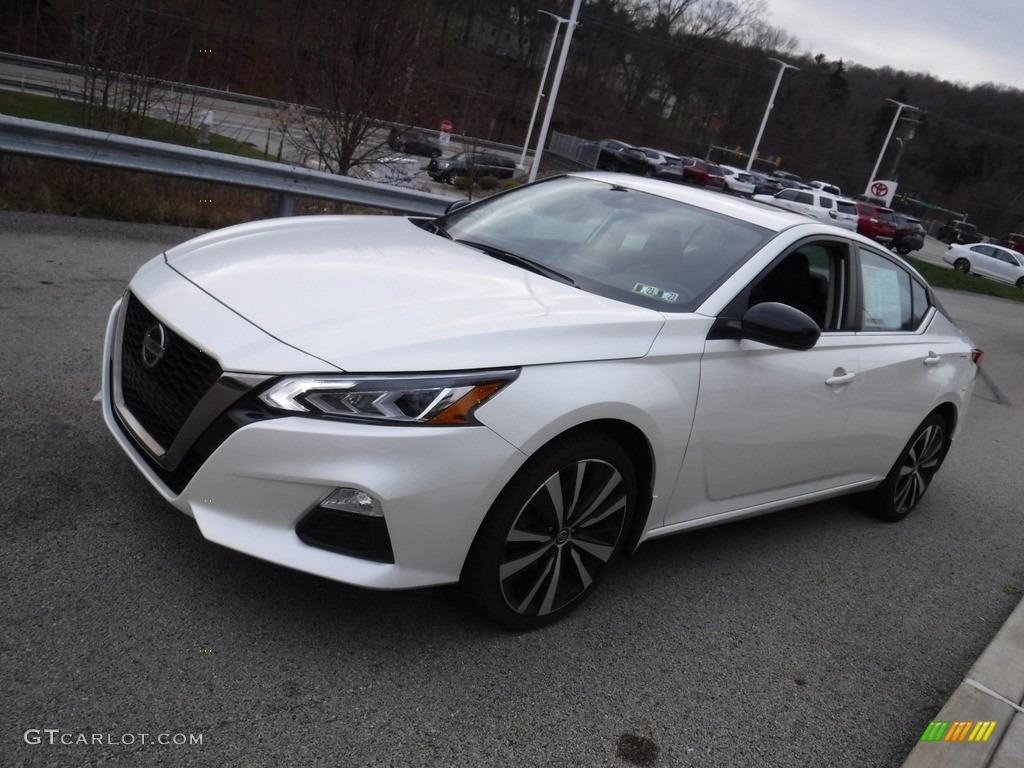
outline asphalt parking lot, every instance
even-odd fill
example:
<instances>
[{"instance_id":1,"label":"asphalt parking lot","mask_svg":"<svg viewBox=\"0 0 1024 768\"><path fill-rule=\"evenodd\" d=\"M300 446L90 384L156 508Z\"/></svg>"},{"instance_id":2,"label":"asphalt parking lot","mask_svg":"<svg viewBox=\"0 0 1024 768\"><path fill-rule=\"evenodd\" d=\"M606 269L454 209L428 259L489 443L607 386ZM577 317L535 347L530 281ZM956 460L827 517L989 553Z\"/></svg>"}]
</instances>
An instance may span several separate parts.
<instances>
[{"instance_id":1,"label":"asphalt parking lot","mask_svg":"<svg viewBox=\"0 0 1024 768\"><path fill-rule=\"evenodd\" d=\"M0 492L5 501L0 552L6 573L1 630L4 677L0 766L752 766L856 768L899 765L1024 592L1024 526L1021 518L1024 381L1024 303L943 291L941 301L987 355L965 428L921 507L900 525L879 524L845 499L652 542L613 568L601 590L566 621L536 633L508 635L480 622L451 587L387 594L352 588L263 563L203 541L192 521L171 508L138 475L104 428L98 403L102 336L110 307L143 261L196 232L181 229L0 212Z\"/></svg>"}]
</instances>

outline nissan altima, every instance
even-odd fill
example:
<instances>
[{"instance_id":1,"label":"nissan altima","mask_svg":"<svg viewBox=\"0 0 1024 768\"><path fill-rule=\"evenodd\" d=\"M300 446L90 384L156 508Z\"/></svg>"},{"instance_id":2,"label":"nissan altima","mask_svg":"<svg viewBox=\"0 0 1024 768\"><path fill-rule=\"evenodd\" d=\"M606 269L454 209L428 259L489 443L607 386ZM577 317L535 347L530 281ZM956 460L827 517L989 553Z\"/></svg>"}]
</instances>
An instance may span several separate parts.
<instances>
[{"instance_id":1,"label":"nissan altima","mask_svg":"<svg viewBox=\"0 0 1024 768\"><path fill-rule=\"evenodd\" d=\"M396 589L460 582L481 613L509 629L530 629L563 617L591 594L615 557L657 537L853 493L880 519L898 521L916 508L962 425L981 357L913 267L867 238L799 215L652 179L589 172L544 180L460 208L438 218L359 216L284 218L229 227L174 247L143 265L110 313L102 378L105 422L124 452L166 501L193 518L206 539L274 563L362 587Z\"/></svg>"}]
</instances>

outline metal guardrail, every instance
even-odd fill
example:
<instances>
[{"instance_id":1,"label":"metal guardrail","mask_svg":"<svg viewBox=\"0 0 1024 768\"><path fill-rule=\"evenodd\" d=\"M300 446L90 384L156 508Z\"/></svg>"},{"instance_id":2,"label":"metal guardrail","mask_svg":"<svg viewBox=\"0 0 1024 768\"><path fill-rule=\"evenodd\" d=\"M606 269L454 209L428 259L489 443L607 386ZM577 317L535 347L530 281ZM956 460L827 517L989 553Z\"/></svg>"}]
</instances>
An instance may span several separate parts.
<instances>
[{"instance_id":1,"label":"metal guardrail","mask_svg":"<svg viewBox=\"0 0 1024 768\"><path fill-rule=\"evenodd\" d=\"M293 165L240 157L222 153L26 119L0 115L0 152L57 160L92 164L123 170L146 172L277 192L279 196L278 216L291 215L296 197L307 197L353 203L398 212L432 216L441 214L453 200L442 196L328 173Z\"/></svg>"},{"instance_id":2,"label":"metal guardrail","mask_svg":"<svg viewBox=\"0 0 1024 768\"><path fill-rule=\"evenodd\" d=\"M154 86L172 94L188 94L197 98L225 101L252 106L262 110L269 114L279 109L297 106L283 101L242 93L155 78L143 78L123 73L115 73L121 81L144 80ZM0 51L0 64L7 63L75 76L81 76L86 73L86 68L72 63L37 58ZM461 134L451 134L451 142L469 151L480 151L489 150L503 153L512 158L518 158L521 151L520 147ZM32 83L31 88L60 98L82 99L82 94L69 87ZM12 89L25 91L26 80L0 76L0 84ZM436 128L409 125L405 128L414 128L436 137L440 131ZM381 120L377 122L377 129L388 129L394 121ZM301 107L311 114L316 114L318 110L308 107ZM527 153L531 158L534 152L531 148Z\"/></svg>"}]
</instances>

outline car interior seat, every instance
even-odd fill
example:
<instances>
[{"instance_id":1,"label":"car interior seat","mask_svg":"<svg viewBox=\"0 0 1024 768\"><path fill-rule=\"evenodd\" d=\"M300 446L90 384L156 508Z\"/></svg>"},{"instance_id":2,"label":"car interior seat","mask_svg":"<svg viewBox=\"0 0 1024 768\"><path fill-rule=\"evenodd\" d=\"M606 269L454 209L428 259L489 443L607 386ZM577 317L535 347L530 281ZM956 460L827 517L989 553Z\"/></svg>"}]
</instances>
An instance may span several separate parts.
<instances>
[{"instance_id":1,"label":"car interior seat","mask_svg":"<svg viewBox=\"0 0 1024 768\"><path fill-rule=\"evenodd\" d=\"M809 261L805 254L799 251L789 255L769 272L751 292L750 306L765 302L777 302L789 305L805 313L821 326L825 318L827 303L827 284L821 286L811 273Z\"/></svg>"}]
</instances>

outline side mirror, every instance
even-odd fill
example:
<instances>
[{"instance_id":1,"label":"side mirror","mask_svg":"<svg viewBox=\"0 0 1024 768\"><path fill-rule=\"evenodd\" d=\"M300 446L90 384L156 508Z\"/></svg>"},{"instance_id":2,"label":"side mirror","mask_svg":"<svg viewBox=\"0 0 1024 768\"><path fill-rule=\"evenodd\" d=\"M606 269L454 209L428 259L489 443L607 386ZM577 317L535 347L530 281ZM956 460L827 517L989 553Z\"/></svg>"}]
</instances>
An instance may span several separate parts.
<instances>
[{"instance_id":1,"label":"side mirror","mask_svg":"<svg viewBox=\"0 0 1024 768\"><path fill-rule=\"evenodd\" d=\"M464 199L456 200L449 204L445 210L445 214L448 214L467 206L471 204L470 200Z\"/></svg>"},{"instance_id":2,"label":"side mirror","mask_svg":"<svg viewBox=\"0 0 1024 768\"><path fill-rule=\"evenodd\" d=\"M785 349L804 350L812 348L820 336L821 330L817 323L805 313L791 306L775 302L764 302L751 307L744 315L740 323L740 337Z\"/></svg>"}]
</instances>

